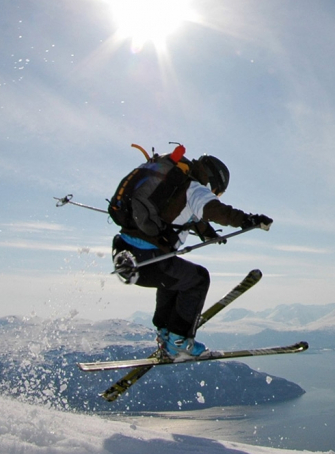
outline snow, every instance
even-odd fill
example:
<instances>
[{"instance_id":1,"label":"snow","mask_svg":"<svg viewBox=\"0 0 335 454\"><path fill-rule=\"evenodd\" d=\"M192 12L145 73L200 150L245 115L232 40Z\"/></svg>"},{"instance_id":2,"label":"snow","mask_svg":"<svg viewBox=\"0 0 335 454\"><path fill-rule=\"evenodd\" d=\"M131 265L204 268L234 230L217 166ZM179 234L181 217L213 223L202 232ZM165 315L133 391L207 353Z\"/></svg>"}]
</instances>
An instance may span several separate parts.
<instances>
[{"instance_id":1,"label":"snow","mask_svg":"<svg viewBox=\"0 0 335 454\"><path fill-rule=\"evenodd\" d=\"M29 399L31 391L40 390L43 394L41 399L32 401L34 405L8 397L0 396L0 454L129 454L149 454L153 453L166 454L174 453L211 454L297 454L299 451L285 450L247 445L228 441L222 441L187 435L184 426L173 428L178 433L170 434L163 427L160 431L155 424L155 430L139 427L133 420L130 424L120 417L119 421L114 421L98 416L58 410L50 408L56 397L62 399L69 387L69 382L60 374L60 386L58 390L54 387L52 379L44 389L44 382L34 374L27 374L36 365L44 364L45 356L50 360L50 351L58 355L59 351L74 352L82 351L101 352L106 346L115 345L128 347L133 345L133 337L137 338L140 345L146 346L153 342L152 330L121 320L117 320L94 323L78 320L72 316L64 319L46 321L37 318L23 319L16 317L0 318L0 338L3 349L13 361L18 359L20 369L23 398ZM202 379L197 396L198 402L203 400L207 383ZM272 376L266 375L266 382L271 384ZM311 451L300 451L306 454Z\"/></svg>"},{"instance_id":2,"label":"snow","mask_svg":"<svg viewBox=\"0 0 335 454\"><path fill-rule=\"evenodd\" d=\"M193 454L268 454L272 453L283 454L297 454L298 451L274 449L229 442L189 436L180 434L171 434L139 428L133 424L108 420L95 415L86 415L59 411L42 406L32 405L9 398L0 397L0 454L130 454L172 454L189 452ZM299 451L307 454L311 451ZM328 454L335 454L332 450Z\"/></svg>"}]
</instances>

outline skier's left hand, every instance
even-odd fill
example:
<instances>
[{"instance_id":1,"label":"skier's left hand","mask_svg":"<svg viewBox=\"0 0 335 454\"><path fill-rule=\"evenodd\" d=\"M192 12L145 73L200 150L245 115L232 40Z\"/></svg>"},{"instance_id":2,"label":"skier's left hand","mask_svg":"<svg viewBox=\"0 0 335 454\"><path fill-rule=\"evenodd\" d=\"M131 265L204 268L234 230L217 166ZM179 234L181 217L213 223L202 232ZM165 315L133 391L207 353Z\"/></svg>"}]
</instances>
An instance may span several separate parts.
<instances>
[{"instance_id":1,"label":"skier's left hand","mask_svg":"<svg viewBox=\"0 0 335 454\"><path fill-rule=\"evenodd\" d=\"M202 233L203 236L205 240L206 241L210 240L214 238L217 238L219 235L215 229L208 223L206 228Z\"/></svg>"},{"instance_id":2,"label":"skier's left hand","mask_svg":"<svg viewBox=\"0 0 335 454\"><path fill-rule=\"evenodd\" d=\"M262 229L268 231L269 231L270 228L272 223L273 223L273 219L270 218L265 215L261 214L262 215L255 214L251 214L247 216L242 225L242 229L244 229L250 227L257 226Z\"/></svg>"}]
</instances>

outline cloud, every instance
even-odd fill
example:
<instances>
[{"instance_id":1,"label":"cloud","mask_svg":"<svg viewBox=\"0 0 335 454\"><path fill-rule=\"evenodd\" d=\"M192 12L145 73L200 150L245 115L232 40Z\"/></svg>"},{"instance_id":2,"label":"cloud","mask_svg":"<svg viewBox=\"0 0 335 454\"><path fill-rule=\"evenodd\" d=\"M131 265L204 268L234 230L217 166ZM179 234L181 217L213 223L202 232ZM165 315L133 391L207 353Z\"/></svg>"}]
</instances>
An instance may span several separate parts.
<instances>
[{"instance_id":1,"label":"cloud","mask_svg":"<svg viewBox=\"0 0 335 454\"><path fill-rule=\"evenodd\" d=\"M335 215L335 211L330 209L329 205L325 205L321 202L317 204L310 205L307 210L301 207L294 210L293 201L291 207L276 207L275 220L273 229L280 228L298 228L302 234L308 232L315 231L319 233L334 233Z\"/></svg>"},{"instance_id":2,"label":"cloud","mask_svg":"<svg viewBox=\"0 0 335 454\"><path fill-rule=\"evenodd\" d=\"M69 231L74 230L61 224L57 224L44 222L20 222L16 223L5 223L0 225L3 227L8 227L10 231L21 232L26 232L33 233L31 232L51 231L55 232L62 231Z\"/></svg>"},{"instance_id":3,"label":"cloud","mask_svg":"<svg viewBox=\"0 0 335 454\"><path fill-rule=\"evenodd\" d=\"M96 255L99 257L103 257L106 255L110 255L110 247L79 247L75 245L51 243L35 241L5 241L0 243L1 247L22 249L31 250L29 249L44 251L50 251L77 252L81 255L82 254L87 254L91 253Z\"/></svg>"},{"instance_id":4,"label":"cloud","mask_svg":"<svg viewBox=\"0 0 335 454\"><path fill-rule=\"evenodd\" d=\"M275 246L274 249L282 251L297 253L303 253L322 254L328 254L332 252L331 250L324 248L314 248L306 246L296 245L278 245L280 246Z\"/></svg>"},{"instance_id":5,"label":"cloud","mask_svg":"<svg viewBox=\"0 0 335 454\"><path fill-rule=\"evenodd\" d=\"M0 316L11 315L27 315L33 313L42 317L58 317L65 316L76 311L80 317L97 320L130 316L135 311L135 307L140 307L145 311L154 311L154 290L123 285L117 277L102 273L94 273L87 271L71 271L64 273L53 273L45 269L38 273L33 270L26 270L20 274L16 273L0 274L0 284L2 291L2 300L8 304L3 304Z\"/></svg>"}]
</instances>

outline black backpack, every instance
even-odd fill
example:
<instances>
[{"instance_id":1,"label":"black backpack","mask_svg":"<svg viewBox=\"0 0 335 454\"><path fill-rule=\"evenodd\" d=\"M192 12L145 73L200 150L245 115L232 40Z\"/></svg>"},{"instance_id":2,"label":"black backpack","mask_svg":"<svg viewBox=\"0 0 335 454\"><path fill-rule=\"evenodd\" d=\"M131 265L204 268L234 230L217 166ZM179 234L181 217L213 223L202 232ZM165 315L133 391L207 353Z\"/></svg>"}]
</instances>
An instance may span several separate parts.
<instances>
[{"instance_id":1,"label":"black backpack","mask_svg":"<svg viewBox=\"0 0 335 454\"><path fill-rule=\"evenodd\" d=\"M181 146L176 148L173 153L165 155L158 155L156 154L145 163L135 169L125 177L121 181L109 203L108 211L111 217L116 224L127 229L132 229L139 230L149 237L159 237L163 236L170 244L177 241L177 233L174 228L180 231L187 228L187 225L181 226L169 225L162 220L161 213L178 189L189 180L193 179L191 175L192 167L192 162L181 156L186 150ZM170 237L173 232L173 238ZM182 147L183 151L179 148Z\"/></svg>"}]
</instances>

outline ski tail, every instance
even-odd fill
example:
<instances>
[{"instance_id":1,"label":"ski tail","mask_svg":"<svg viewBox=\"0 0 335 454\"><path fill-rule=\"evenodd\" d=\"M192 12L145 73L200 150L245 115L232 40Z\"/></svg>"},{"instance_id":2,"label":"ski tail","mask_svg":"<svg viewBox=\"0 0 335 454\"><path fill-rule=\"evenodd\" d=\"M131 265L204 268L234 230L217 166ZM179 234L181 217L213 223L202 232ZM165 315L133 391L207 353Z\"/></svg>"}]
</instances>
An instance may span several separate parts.
<instances>
[{"instance_id":1,"label":"ski tail","mask_svg":"<svg viewBox=\"0 0 335 454\"><path fill-rule=\"evenodd\" d=\"M200 317L198 327L202 326L218 313L229 305L248 290L254 286L262 278L262 274L260 270L256 269L249 272L247 276L235 287L218 301L206 310ZM113 401L123 394L154 366L149 366L141 367L137 367L130 371L100 395L108 401ZM157 350L147 358L155 358L159 351Z\"/></svg>"}]
</instances>

